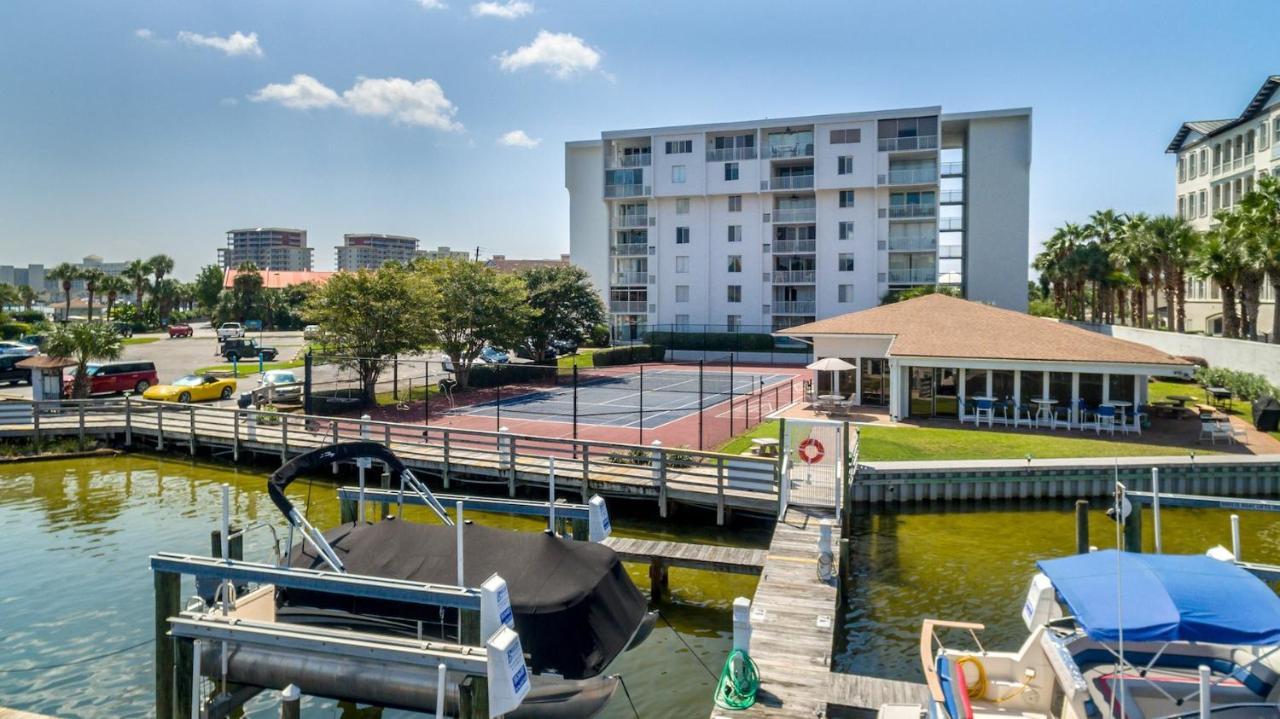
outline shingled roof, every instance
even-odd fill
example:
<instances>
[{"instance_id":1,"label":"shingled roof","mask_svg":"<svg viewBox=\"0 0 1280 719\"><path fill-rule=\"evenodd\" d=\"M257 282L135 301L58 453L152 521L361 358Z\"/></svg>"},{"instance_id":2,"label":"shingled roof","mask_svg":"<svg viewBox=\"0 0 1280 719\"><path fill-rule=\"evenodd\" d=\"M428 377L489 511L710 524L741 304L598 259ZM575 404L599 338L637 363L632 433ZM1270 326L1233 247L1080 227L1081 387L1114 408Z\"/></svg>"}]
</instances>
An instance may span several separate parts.
<instances>
[{"instance_id":1,"label":"shingled roof","mask_svg":"<svg viewBox=\"0 0 1280 719\"><path fill-rule=\"evenodd\" d=\"M856 335L893 336L888 354L895 357L918 357L1140 364L1189 368L1191 363L1142 344L1118 339L1059 322L940 294L933 294L787 328L774 334L789 337Z\"/></svg>"}]
</instances>

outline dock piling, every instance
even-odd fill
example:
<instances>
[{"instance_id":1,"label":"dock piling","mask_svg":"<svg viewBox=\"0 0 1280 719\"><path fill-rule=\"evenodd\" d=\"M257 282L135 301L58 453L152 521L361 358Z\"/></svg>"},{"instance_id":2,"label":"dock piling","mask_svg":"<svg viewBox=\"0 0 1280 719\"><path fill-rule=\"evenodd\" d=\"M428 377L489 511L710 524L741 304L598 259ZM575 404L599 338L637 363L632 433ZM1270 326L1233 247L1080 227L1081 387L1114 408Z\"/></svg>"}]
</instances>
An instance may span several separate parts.
<instances>
[{"instance_id":1,"label":"dock piling","mask_svg":"<svg viewBox=\"0 0 1280 719\"><path fill-rule=\"evenodd\" d=\"M300 710L300 705L301 693L298 687L294 684L290 684L281 691L281 698L280 715L281 719L300 719L301 715Z\"/></svg>"},{"instance_id":2,"label":"dock piling","mask_svg":"<svg viewBox=\"0 0 1280 719\"><path fill-rule=\"evenodd\" d=\"M1232 514L1230 517L1232 548L1232 553L1236 561L1241 561L1241 550L1242 552L1240 533L1240 519L1238 514Z\"/></svg>"},{"instance_id":3,"label":"dock piling","mask_svg":"<svg viewBox=\"0 0 1280 719\"><path fill-rule=\"evenodd\" d=\"M459 719L489 719L487 678L468 674L459 684L459 692L460 708Z\"/></svg>"},{"instance_id":4,"label":"dock piling","mask_svg":"<svg viewBox=\"0 0 1280 719\"><path fill-rule=\"evenodd\" d=\"M1089 501L1086 499L1078 499L1075 504L1076 536L1076 554L1085 554L1089 552Z\"/></svg>"},{"instance_id":5,"label":"dock piling","mask_svg":"<svg viewBox=\"0 0 1280 719\"><path fill-rule=\"evenodd\" d=\"M155 692L155 716L160 719L174 716L175 686L174 674L176 661L174 641L169 635L169 618L176 615L180 610L180 575L175 573L155 571L153 575L154 592Z\"/></svg>"}]
</instances>

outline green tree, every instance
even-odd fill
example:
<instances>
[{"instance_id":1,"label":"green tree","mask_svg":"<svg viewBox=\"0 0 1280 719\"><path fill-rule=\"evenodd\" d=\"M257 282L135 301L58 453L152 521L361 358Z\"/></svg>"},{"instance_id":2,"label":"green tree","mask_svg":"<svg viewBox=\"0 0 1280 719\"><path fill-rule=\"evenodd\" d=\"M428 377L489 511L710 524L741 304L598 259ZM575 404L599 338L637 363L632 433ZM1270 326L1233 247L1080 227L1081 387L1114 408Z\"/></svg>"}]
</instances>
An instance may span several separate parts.
<instances>
[{"instance_id":1,"label":"green tree","mask_svg":"<svg viewBox=\"0 0 1280 719\"><path fill-rule=\"evenodd\" d=\"M126 293L130 290L130 285L128 281L121 276L107 276L99 284L98 289L106 298L107 303L106 314L107 322L112 319L115 305L120 295Z\"/></svg>"},{"instance_id":2,"label":"green tree","mask_svg":"<svg viewBox=\"0 0 1280 719\"><path fill-rule=\"evenodd\" d=\"M46 275L51 279L59 281L65 298L65 302L64 321L68 321L70 317L71 293L74 281L80 278L81 274L80 269L74 265L65 262L59 264Z\"/></svg>"},{"instance_id":3,"label":"green tree","mask_svg":"<svg viewBox=\"0 0 1280 719\"><path fill-rule=\"evenodd\" d=\"M165 254L157 254L148 259L146 263L149 268L154 278L154 282L158 284L174 269L174 260L169 256Z\"/></svg>"},{"instance_id":4,"label":"green tree","mask_svg":"<svg viewBox=\"0 0 1280 719\"><path fill-rule=\"evenodd\" d=\"M0 310L8 308L19 303L20 298L18 289L12 285L0 283Z\"/></svg>"},{"instance_id":5,"label":"green tree","mask_svg":"<svg viewBox=\"0 0 1280 719\"><path fill-rule=\"evenodd\" d=\"M467 388L470 369L486 344L498 347L514 347L524 340L526 329L537 310L529 305L525 284L518 275L498 272L479 263L448 259L415 263L414 267L426 277L430 304L435 309L433 321L428 324L428 341L451 359L459 388Z\"/></svg>"},{"instance_id":6,"label":"green tree","mask_svg":"<svg viewBox=\"0 0 1280 719\"><path fill-rule=\"evenodd\" d=\"M129 263L123 271L121 276L131 283L135 298L134 304L140 314L143 309L143 299L150 286L150 276L151 270L147 262L141 259L135 259Z\"/></svg>"},{"instance_id":7,"label":"green tree","mask_svg":"<svg viewBox=\"0 0 1280 719\"><path fill-rule=\"evenodd\" d=\"M1273 175L1259 178L1254 190L1241 199L1239 210L1246 218L1245 223L1257 242L1258 259L1273 289L1273 296L1280 299L1280 177ZM1280 309L1276 309L1273 314L1270 343L1280 343Z\"/></svg>"},{"instance_id":8,"label":"green tree","mask_svg":"<svg viewBox=\"0 0 1280 719\"><path fill-rule=\"evenodd\" d=\"M540 359L545 356L553 340L562 339L582 343L594 325L607 321L607 314L599 294L591 283L589 274L579 267L561 265L549 267L537 267L518 273L526 286L528 306L533 309L526 331L526 342L534 357Z\"/></svg>"},{"instance_id":9,"label":"green tree","mask_svg":"<svg viewBox=\"0 0 1280 719\"><path fill-rule=\"evenodd\" d=\"M94 268L89 268L82 271L81 276L85 283L85 287L87 295L87 319L92 322L93 319L94 299L100 284L107 277L101 270Z\"/></svg>"},{"instance_id":10,"label":"green tree","mask_svg":"<svg viewBox=\"0 0 1280 719\"><path fill-rule=\"evenodd\" d=\"M224 271L219 265L207 265L202 268L194 281L195 289L195 296L198 306L207 312L212 313L217 307L224 285Z\"/></svg>"},{"instance_id":11,"label":"green tree","mask_svg":"<svg viewBox=\"0 0 1280 719\"><path fill-rule=\"evenodd\" d=\"M396 264L390 264L373 271L347 272L336 274L313 292L306 310L310 318L324 328L324 342L327 349L339 358L339 364L354 369L360 379L362 400L367 404L374 403L377 379L393 355L419 348L423 343L426 327L430 323L433 305L428 301L424 278Z\"/></svg>"},{"instance_id":12,"label":"green tree","mask_svg":"<svg viewBox=\"0 0 1280 719\"><path fill-rule=\"evenodd\" d=\"M1216 282L1220 288L1223 314L1223 336L1231 338L1239 338L1240 322L1236 304L1238 282L1241 269L1245 262L1237 236L1225 223L1229 213L1219 212L1216 216L1220 224L1208 233L1205 240L1199 247L1195 261L1197 273Z\"/></svg>"},{"instance_id":13,"label":"green tree","mask_svg":"<svg viewBox=\"0 0 1280 719\"><path fill-rule=\"evenodd\" d=\"M118 359L122 352L121 339L111 326L105 323L78 322L61 325L49 336L44 349L51 356L76 361L76 368L72 390L72 396L76 398L84 398L88 396L90 388L90 380L87 369L88 364L93 361Z\"/></svg>"},{"instance_id":14,"label":"green tree","mask_svg":"<svg viewBox=\"0 0 1280 719\"><path fill-rule=\"evenodd\" d=\"M881 304L891 304L923 296L935 294L941 294L953 297L962 297L959 288L939 285L921 285L902 290L893 290L886 293L881 299Z\"/></svg>"},{"instance_id":15,"label":"green tree","mask_svg":"<svg viewBox=\"0 0 1280 719\"><path fill-rule=\"evenodd\" d=\"M22 305L24 310L31 311L35 302L38 298L38 292L32 287L28 285L21 285L17 287L18 300Z\"/></svg>"}]
</instances>

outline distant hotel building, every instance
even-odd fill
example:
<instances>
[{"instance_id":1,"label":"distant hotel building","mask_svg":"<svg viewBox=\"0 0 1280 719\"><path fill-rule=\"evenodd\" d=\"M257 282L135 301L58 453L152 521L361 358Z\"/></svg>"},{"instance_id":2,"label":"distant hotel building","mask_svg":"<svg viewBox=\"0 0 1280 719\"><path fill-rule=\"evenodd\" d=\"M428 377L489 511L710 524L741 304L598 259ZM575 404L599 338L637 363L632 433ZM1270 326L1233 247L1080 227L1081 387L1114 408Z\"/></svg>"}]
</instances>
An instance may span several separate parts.
<instances>
[{"instance_id":1,"label":"distant hotel building","mask_svg":"<svg viewBox=\"0 0 1280 719\"><path fill-rule=\"evenodd\" d=\"M467 260L472 259L472 254L466 250L455 250L446 246L441 246L434 249L428 249L418 250L417 255L418 257L430 260L444 259Z\"/></svg>"},{"instance_id":2,"label":"distant hotel building","mask_svg":"<svg viewBox=\"0 0 1280 719\"><path fill-rule=\"evenodd\" d=\"M382 234L344 234L343 245L336 247L336 266L338 271L355 271L361 269L376 269L391 260L406 264L412 261L417 255L418 239L414 237Z\"/></svg>"},{"instance_id":3,"label":"distant hotel building","mask_svg":"<svg viewBox=\"0 0 1280 719\"><path fill-rule=\"evenodd\" d=\"M912 109L604 132L599 140L566 143L566 184L570 197L570 247L573 262L587 270L604 293L616 334L629 335L648 325L707 326L724 330L771 331L877 305L888 291L937 284L960 287L967 298L1025 312L1027 303L1029 171L1031 156L1031 109L943 114L938 106Z\"/></svg>"},{"instance_id":4,"label":"distant hotel building","mask_svg":"<svg viewBox=\"0 0 1280 719\"><path fill-rule=\"evenodd\" d=\"M46 275L53 269L42 264L32 264L25 267L6 265L0 265L0 283L16 286L28 286L40 293L47 293L50 298L62 295L61 281L49 279ZM120 276L130 262L107 262L99 255L89 255L82 258L81 263L72 263L80 270L96 269L109 276ZM80 293L85 291L85 281L78 279L72 282L72 293Z\"/></svg>"},{"instance_id":5,"label":"distant hotel building","mask_svg":"<svg viewBox=\"0 0 1280 719\"><path fill-rule=\"evenodd\" d=\"M1280 74L1268 77L1240 114L1233 118L1184 122L1165 151L1177 155L1175 197L1177 215L1186 219L1197 231L1207 231L1215 225L1214 212L1232 209L1253 187L1257 177L1280 173ZM1211 279L1189 278L1186 290L1186 330L1222 335L1221 288ZM1270 282L1263 285L1258 324L1260 329L1270 330L1275 303Z\"/></svg>"},{"instance_id":6,"label":"distant hotel building","mask_svg":"<svg viewBox=\"0 0 1280 719\"><path fill-rule=\"evenodd\" d=\"M249 228L229 230L226 234L226 247L218 249L219 261L224 269L234 269L246 262L253 262L260 270L268 269L282 271L310 271L312 267L312 257L313 249L307 246L307 231L299 229L279 228Z\"/></svg>"}]
</instances>

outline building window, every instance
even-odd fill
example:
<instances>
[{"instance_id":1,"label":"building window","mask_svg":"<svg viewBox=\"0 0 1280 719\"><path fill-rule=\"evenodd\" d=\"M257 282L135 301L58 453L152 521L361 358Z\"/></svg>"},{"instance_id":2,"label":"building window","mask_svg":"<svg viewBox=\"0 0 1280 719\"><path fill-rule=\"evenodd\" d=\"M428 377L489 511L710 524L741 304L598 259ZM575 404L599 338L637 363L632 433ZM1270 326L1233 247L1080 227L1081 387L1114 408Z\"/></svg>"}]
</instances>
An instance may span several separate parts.
<instances>
[{"instance_id":1,"label":"building window","mask_svg":"<svg viewBox=\"0 0 1280 719\"><path fill-rule=\"evenodd\" d=\"M686 165L673 165L671 169L671 181L675 184L683 184L686 180Z\"/></svg>"},{"instance_id":2,"label":"building window","mask_svg":"<svg viewBox=\"0 0 1280 719\"><path fill-rule=\"evenodd\" d=\"M1273 140L1278 143L1280 143L1280 117L1276 117L1273 122Z\"/></svg>"},{"instance_id":3,"label":"building window","mask_svg":"<svg viewBox=\"0 0 1280 719\"><path fill-rule=\"evenodd\" d=\"M1194 178L1197 174L1197 159L1196 154L1193 152L1188 154L1188 178Z\"/></svg>"},{"instance_id":4,"label":"building window","mask_svg":"<svg viewBox=\"0 0 1280 719\"><path fill-rule=\"evenodd\" d=\"M741 285L727 285L727 301L730 303L740 303L742 294L741 289Z\"/></svg>"},{"instance_id":5,"label":"building window","mask_svg":"<svg viewBox=\"0 0 1280 719\"><path fill-rule=\"evenodd\" d=\"M1207 159L1207 152L1205 148L1199 150L1200 175L1206 175L1209 169Z\"/></svg>"},{"instance_id":6,"label":"building window","mask_svg":"<svg viewBox=\"0 0 1280 719\"><path fill-rule=\"evenodd\" d=\"M731 243L740 242L742 241L742 225L729 225L727 229L727 241Z\"/></svg>"},{"instance_id":7,"label":"building window","mask_svg":"<svg viewBox=\"0 0 1280 719\"><path fill-rule=\"evenodd\" d=\"M676 141L669 141L665 142L665 151L667 155L676 154L686 154L692 152L692 140L678 140Z\"/></svg>"},{"instance_id":8,"label":"building window","mask_svg":"<svg viewBox=\"0 0 1280 719\"><path fill-rule=\"evenodd\" d=\"M737 332L741 326L741 315L727 315L726 320L726 330L729 332Z\"/></svg>"},{"instance_id":9,"label":"building window","mask_svg":"<svg viewBox=\"0 0 1280 719\"><path fill-rule=\"evenodd\" d=\"M838 271L845 272L854 271L855 267L854 253L840 253L838 256Z\"/></svg>"},{"instance_id":10,"label":"building window","mask_svg":"<svg viewBox=\"0 0 1280 719\"><path fill-rule=\"evenodd\" d=\"M859 143L861 130L857 128L852 129L832 130L830 134L830 144L842 144Z\"/></svg>"},{"instance_id":11,"label":"building window","mask_svg":"<svg viewBox=\"0 0 1280 719\"><path fill-rule=\"evenodd\" d=\"M742 195L730 195L728 198L728 212L742 212Z\"/></svg>"},{"instance_id":12,"label":"building window","mask_svg":"<svg viewBox=\"0 0 1280 719\"><path fill-rule=\"evenodd\" d=\"M741 255L730 255L727 259L727 271L731 273L740 273L742 270L742 259Z\"/></svg>"},{"instance_id":13,"label":"building window","mask_svg":"<svg viewBox=\"0 0 1280 719\"><path fill-rule=\"evenodd\" d=\"M1177 213L1178 216L1184 218L1186 217L1185 204L1185 196L1178 196Z\"/></svg>"},{"instance_id":14,"label":"building window","mask_svg":"<svg viewBox=\"0 0 1280 719\"><path fill-rule=\"evenodd\" d=\"M739 179L739 163L735 162L726 162L724 166L724 181L734 181Z\"/></svg>"},{"instance_id":15,"label":"building window","mask_svg":"<svg viewBox=\"0 0 1280 719\"><path fill-rule=\"evenodd\" d=\"M1207 200L1207 191L1202 189L1199 193L1199 217L1206 217L1208 213Z\"/></svg>"},{"instance_id":16,"label":"building window","mask_svg":"<svg viewBox=\"0 0 1280 719\"><path fill-rule=\"evenodd\" d=\"M675 317L675 324L679 327L686 327L690 324L689 314L676 314Z\"/></svg>"},{"instance_id":17,"label":"building window","mask_svg":"<svg viewBox=\"0 0 1280 719\"><path fill-rule=\"evenodd\" d=\"M675 272L678 274L685 274L689 273L689 256L675 256Z\"/></svg>"},{"instance_id":18,"label":"building window","mask_svg":"<svg viewBox=\"0 0 1280 719\"><path fill-rule=\"evenodd\" d=\"M1178 182L1184 182L1186 178L1185 175L1185 158L1179 158L1178 163L1177 171L1178 175Z\"/></svg>"},{"instance_id":19,"label":"building window","mask_svg":"<svg viewBox=\"0 0 1280 719\"><path fill-rule=\"evenodd\" d=\"M844 208L850 208L855 206L855 194L853 190L841 190L839 193L839 207Z\"/></svg>"},{"instance_id":20,"label":"building window","mask_svg":"<svg viewBox=\"0 0 1280 719\"><path fill-rule=\"evenodd\" d=\"M676 238L675 240L676 244L690 244L690 227L676 227Z\"/></svg>"},{"instance_id":21,"label":"building window","mask_svg":"<svg viewBox=\"0 0 1280 719\"><path fill-rule=\"evenodd\" d=\"M677 215L684 215L689 213L690 203L690 198L677 198L675 204Z\"/></svg>"},{"instance_id":22,"label":"building window","mask_svg":"<svg viewBox=\"0 0 1280 719\"><path fill-rule=\"evenodd\" d=\"M853 170L853 156L840 156L838 159L838 174L843 175L852 174Z\"/></svg>"},{"instance_id":23,"label":"building window","mask_svg":"<svg viewBox=\"0 0 1280 719\"><path fill-rule=\"evenodd\" d=\"M853 302L854 293L852 284L842 284L838 286L838 303L849 303Z\"/></svg>"},{"instance_id":24,"label":"building window","mask_svg":"<svg viewBox=\"0 0 1280 719\"><path fill-rule=\"evenodd\" d=\"M675 288L675 302L689 302L689 285L677 285Z\"/></svg>"}]
</instances>

